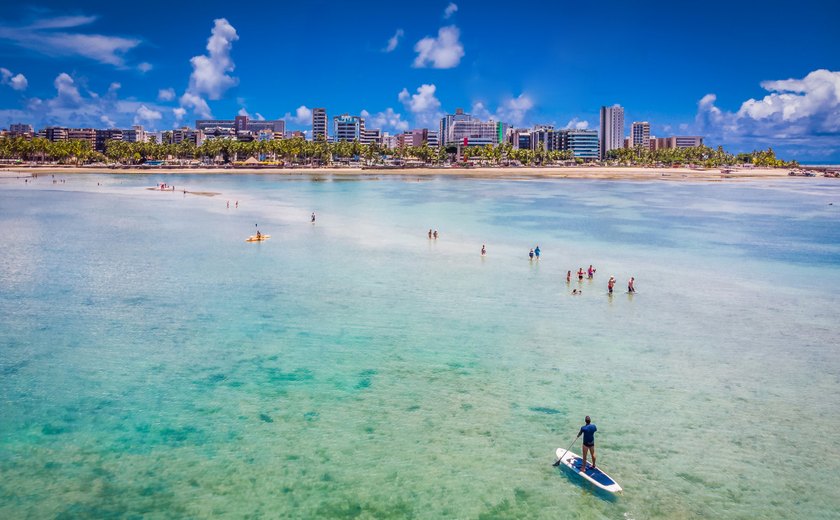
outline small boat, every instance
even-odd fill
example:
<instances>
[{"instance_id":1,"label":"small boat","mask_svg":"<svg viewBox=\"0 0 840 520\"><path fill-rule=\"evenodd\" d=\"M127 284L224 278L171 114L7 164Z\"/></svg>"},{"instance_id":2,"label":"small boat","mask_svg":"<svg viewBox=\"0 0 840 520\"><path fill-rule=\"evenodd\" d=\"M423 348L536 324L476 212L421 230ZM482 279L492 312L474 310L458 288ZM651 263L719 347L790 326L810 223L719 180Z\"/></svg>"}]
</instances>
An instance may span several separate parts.
<instances>
[{"instance_id":1,"label":"small boat","mask_svg":"<svg viewBox=\"0 0 840 520\"><path fill-rule=\"evenodd\" d=\"M585 469L581 471L582 460L580 456L570 451L561 448L557 448L556 455L560 463L581 477L597 487L603 490L614 493L623 491L621 486L611 477L605 473L599 468L594 468L588 463Z\"/></svg>"},{"instance_id":2,"label":"small boat","mask_svg":"<svg viewBox=\"0 0 840 520\"><path fill-rule=\"evenodd\" d=\"M272 236L264 234L260 234L262 235L253 235L249 237L244 241L249 242L259 242L267 240L268 239Z\"/></svg>"}]
</instances>

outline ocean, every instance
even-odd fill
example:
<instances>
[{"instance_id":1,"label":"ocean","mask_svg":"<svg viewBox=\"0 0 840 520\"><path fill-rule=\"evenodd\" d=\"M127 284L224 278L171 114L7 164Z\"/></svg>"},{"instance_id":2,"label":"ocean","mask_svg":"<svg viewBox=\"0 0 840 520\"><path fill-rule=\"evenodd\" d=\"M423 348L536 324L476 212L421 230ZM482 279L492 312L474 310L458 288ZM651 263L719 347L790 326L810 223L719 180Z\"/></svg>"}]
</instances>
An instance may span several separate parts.
<instances>
[{"instance_id":1,"label":"ocean","mask_svg":"<svg viewBox=\"0 0 840 520\"><path fill-rule=\"evenodd\" d=\"M821 178L697 183L676 181L499 180L444 176L57 174L30 180L0 178L0 518L588 518L633 519L730 518L835 518L840 507L840 318L840 182ZM622 495L605 495L553 465L555 449L570 445L587 414L596 425L597 463L623 486ZM592 264L596 275L579 283L574 273ZM257 229L272 237L262 243L245 243ZM160 182L176 186L174 191L148 190ZM617 278L615 295L606 293L609 276ZM530 261L527 252L539 244L541 257ZM625 293L631 275L638 293Z\"/></svg>"}]
</instances>

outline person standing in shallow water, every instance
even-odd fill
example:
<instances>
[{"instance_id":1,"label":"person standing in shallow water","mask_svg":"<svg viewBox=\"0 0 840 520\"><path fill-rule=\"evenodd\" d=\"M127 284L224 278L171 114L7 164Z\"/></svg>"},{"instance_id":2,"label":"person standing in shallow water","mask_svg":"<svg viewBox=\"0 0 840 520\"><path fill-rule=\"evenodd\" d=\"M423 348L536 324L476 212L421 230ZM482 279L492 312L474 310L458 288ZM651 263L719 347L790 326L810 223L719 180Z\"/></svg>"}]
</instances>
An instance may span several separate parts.
<instances>
[{"instance_id":1,"label":"person standing in shallow water","mask_svg":"<svg viewBox=\"0 0 840 520\"><path fill-rule=\"evenodd\" d=\"M484 244L483 243L481 250L481 256L485 256L486 254L486 248Z\"/></svg>"},{"instance_id":2,"label":"person standing in shallow water","mask_svg":"<svg viewBox=\"0 0 840 520\"><path fill-rule=\"evenodd\" d=\"M629 294L635 293L634 281L634 277L633 278L632 276L628 282L628 290L627 288Z\"/></svg>"},{"instance_id":3,"label":"person standing in shallow water","mask_svg":"<svg viewBox=\"0 0 840 520\"><path fill-rule=\"evenodd\" d=\"M595 444L594 435L598 428L593 424L591 424L591 418L588 416L585 417L585 425L581 427L577 437L583 436L582 461L581 470L585 470L586 465L587 453L591 453L592 467L594 470L596 466Z\"/></svg>"},{"instance_id":4,"label":"person standing in shallow water","mask_svg":"<svg viewBox=\"0 0 840 520\"><path fill-rule=\"evenodd\" d=\"M534 254L537 259L539 259L541 250L540 249L538 244L534 250Z\"/></svg>"},{"instance_id":5,"label":"person standing in shallow water","mask_svg":"<svg viewBox=\"0 0 840 520\"><path fill-rule=\"evenodd\" d=\"M611 296L613 293L615 282L615 278L611 276L608 282L608 291Z\"/></svg>"},{"instance_id":6,"label":"person standing in shallow water","mask_svg":"<svg viewBox=\"0 0 840 520\"><path fill-rule=\"evenodd\" d=\"M571 270L567 271L566 282L568 284L570 283L571 277Z\"/></svg>"},{"instance_id":7,"label":"person standing in shallow water","mask_svg":"<svg viewBox=\"0 0 840 520\"><path fill-rule=\"evenodd\" d=\"M532 248L529 252L529 259L533 260L535 253L533 249Z\"/></svg>"}]
</instances>

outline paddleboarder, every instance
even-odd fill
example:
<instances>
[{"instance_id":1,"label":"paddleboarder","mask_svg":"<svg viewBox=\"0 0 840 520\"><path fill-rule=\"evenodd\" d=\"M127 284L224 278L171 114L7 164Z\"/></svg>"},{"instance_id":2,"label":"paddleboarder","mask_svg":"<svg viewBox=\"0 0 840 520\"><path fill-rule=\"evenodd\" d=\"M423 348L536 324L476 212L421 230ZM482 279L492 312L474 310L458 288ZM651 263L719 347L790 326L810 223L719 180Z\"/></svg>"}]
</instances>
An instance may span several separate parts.
<instances>
[{"instance_id":1,"label":"paddleboarder","mask_svg":"<svg viewBox=\"0 0 840 520\"><path fill-rule=\"evenodd\" d=\"M582 460L583 460L581 467L584 472L586 467L587 452L591 453L592 465L593 470L596 466L595 444L594 435L598 428L593 423L592 425L590 416L585 416L585 425L580 428L577 437L583 436Z\"/></svg>"}]
</instances>

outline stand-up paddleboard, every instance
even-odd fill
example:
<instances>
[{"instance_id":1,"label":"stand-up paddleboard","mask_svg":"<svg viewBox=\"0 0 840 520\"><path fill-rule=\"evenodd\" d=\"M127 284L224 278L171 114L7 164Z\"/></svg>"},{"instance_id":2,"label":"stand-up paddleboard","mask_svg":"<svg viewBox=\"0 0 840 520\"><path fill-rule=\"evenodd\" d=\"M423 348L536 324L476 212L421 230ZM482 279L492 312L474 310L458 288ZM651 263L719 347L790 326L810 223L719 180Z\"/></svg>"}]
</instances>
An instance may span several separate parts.
<instances>
[{"instance_id":1,"label":"stand-up paddleboard","mask_svg":"<svg viewBox=\"0 0 840 520\"><path fill-rule=\"evenodd\" d=\"M251 236L247 239L244 241L249 242L259 242L264 241L270 238L272 236L264 234L263 234L259 236L259 237L255 235Z\"/></svg>"},{"instance_id":2,"label":"stand-up paddleboard","mask_svg":"<svg viewBox=\"0 0 840 520\"><path fill-rule=\"evenodd\" d=\"M599 468L592 468L591 464L587 464L586 469L581 471L582 458L573 452L564 450L563 448L556 449L556 455L560 462L580 476L594 485L599 488L613 493L622 491L621 486L613 479Z\"/></svg>"}]
</instances>

